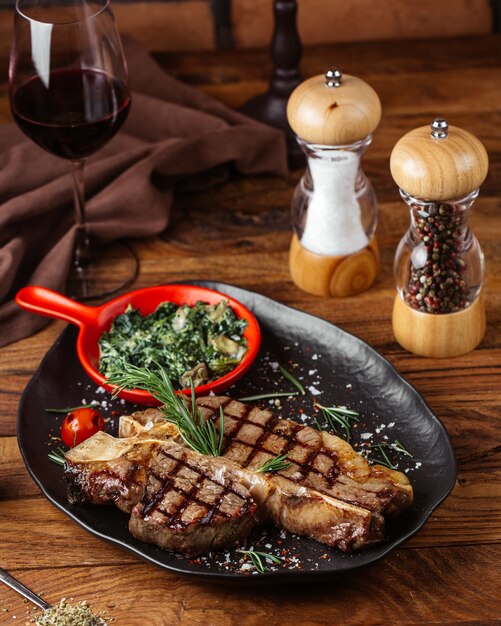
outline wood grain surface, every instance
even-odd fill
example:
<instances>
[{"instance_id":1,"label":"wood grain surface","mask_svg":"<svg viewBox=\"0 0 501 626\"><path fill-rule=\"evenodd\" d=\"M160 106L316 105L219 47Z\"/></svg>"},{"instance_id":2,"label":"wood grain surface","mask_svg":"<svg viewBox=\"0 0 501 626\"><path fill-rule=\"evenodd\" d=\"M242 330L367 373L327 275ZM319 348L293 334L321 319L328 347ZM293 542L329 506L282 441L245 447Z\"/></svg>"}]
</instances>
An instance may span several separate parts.
<instances>
[{"instance_id":1,"label":"wood grain surface","mask_svg":"<svg viewBox=\"0 0 501 626\"><path fill-rule=\"evenodd\" d=\"M347 145L364 139L377 128L381 117L381 105L379 97L373 88L360 78L343 73L337 80L327 79L328 73L321 73L307 79L295 88L289 98L287 105L287 119L294 133L309 143L332 146ZM342 68L332 67L327 70L342 70Z\"/></svg>"},{"instance_id":2,"label":"wood grain surface","mask_svg":"<svg viewBox=\"0 0 501 626\"><path fill-rule=\"evenodd\" d=\"M464 129L449 125L444 138L437 139L432 136L432 126L429 124L412 130L404 135L393 148L390 158L390 170L397 185L414 197L436 201L446 201L462 198L481 186L488 172L488 156L482 143L471 133Z\"/></svg>"},{"instance_id":3,"label":"wood grain surface","mask_svg":"<svg viewBox=\"0 0 501 626\"><path fill-rule=\"evenodd\" d=\"M325 318L373 345L419 390L450 433L460 465L455 490L415 537L382 561L337 580L312 586L243 589L199 583L162 571L88 535L43 498L25 470L16 442L16 410L22 390L64 325L56 321L37 335L0 350L0 564L53 603L63 596L88 600L96 609L108 611L120 626L230 626L426 624L486 626L500 624L501 496L501 132L501 36L410 43L348 44L304 50L303 76L317 74L333 62L372 84L383 101L383 117L364 162L380 202L380 222L377 233L382 265L373 288L354 298L327 299L308 295L295 287L289 275L288 254L291 235L289 209L293 186L301 172L293 172L289 181L268 177L236 178L204 194L178 196L170 226L163 236L133 243L142 261L138 288L172 280L215 279L240 285ZM487 332L476 351L456 359L432 360L407 353L392 339L391 314L395 292L392 265L396 245L408 225L408 213L391 178L388 161L392 146L402 134L441 115L478 136L488 150L491 168L471 215L471 224L485 252ZM204 53L203 69L196 53L157 56L170 72L235 107L265 87L271 67L265 52ZM29 608L12 590L0 588L1 624L24 623ZM10 121L4 82L0 89L0 122Z\"/></svg>"}]
</instances>

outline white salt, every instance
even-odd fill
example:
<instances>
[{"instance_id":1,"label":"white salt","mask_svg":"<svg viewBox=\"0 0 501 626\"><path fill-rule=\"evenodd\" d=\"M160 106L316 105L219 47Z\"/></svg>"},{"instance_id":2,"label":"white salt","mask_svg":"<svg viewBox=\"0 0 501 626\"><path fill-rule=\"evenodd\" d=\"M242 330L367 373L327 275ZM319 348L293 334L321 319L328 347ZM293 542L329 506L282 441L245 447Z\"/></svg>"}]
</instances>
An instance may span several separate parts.
<instances>
[{"instance_id":1,"label":"white salt","mask_svg":"<svg viewBox=\"0 0 501 626\"><path fill-rule=\"evenodd\" d=\"M309 158L309 165L313 186L312 198L309 205L305 227L301 242L303 247L315 253L334 256L351 254L365 247L369 242L362 225L360 207L355 194L355 183L359 166L359 158L357 154L339 149L332 158Z\"/></svg>"}]
</instances>

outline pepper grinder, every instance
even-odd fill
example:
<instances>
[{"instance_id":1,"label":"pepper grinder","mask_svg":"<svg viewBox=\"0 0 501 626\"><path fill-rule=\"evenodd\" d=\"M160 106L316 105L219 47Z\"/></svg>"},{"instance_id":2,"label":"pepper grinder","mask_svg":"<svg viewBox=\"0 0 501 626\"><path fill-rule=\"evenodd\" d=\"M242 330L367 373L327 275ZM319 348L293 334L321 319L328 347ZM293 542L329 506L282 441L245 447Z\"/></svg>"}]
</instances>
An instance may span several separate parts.
<instances>
[{"instance_id":1,"label":"pepper grinder","mask_svg":"<svg viewBox=\"0 0 501 626\"><path fill-rule=\"evenodd\" d=\"M485 311L481 293L484 266L483 255L477 240L468 227L467 215L488 172L488 158L485 148L477 138L463 129L449 125L445 119L435 119L431 125L418 128L408 133L397 142L391 154L390 167L393 178L400 188L400 194L410 209L410 228L401 240L396 253L394 267L397 290L393 311L393 328L395 337L401 346L415 354L437 358L455 357L473 350L482 340L485 330Z\"/></svg>"},{"instance_id":2,"label":"pepper grinder","mask_svg":"<svg viewBox=\"0 0 501 626\"><path fill-rule=\"evenodd\" d=\"M361 157L372 141L372 134L378 125L381 117L381 105L378 95L368 84L356 77L344 74L339 69L330 69L301 83L290 96L287 108L288 121L307 159L307 168L295 190L292 202L292 224L294 232L289 255L290 271L295 284L306 292L321 296L344 297L354 295L369 288L377 275L379 256L375 233L377 222L377 201L372 187L361 167Z\"/></svg>"}]
</instances>

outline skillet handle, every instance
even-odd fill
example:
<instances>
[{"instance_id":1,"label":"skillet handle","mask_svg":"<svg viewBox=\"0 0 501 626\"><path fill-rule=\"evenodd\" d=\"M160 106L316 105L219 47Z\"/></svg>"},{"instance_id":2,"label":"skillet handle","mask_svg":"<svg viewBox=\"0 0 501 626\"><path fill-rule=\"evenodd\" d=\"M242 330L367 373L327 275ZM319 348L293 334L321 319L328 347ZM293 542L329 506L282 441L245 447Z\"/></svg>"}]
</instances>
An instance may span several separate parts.
<instances>
[{"instance_id":1,"label":"skillet handle","mask_svg":"<svg viewBox=\"0 0 501 626\"><path fill-rule=\"evenodd\" d=\"M95 324L99 308L94 307L90 307L77 302L59 293L40 286L29 286L20 290L17 294L15 300L20 307L29 311L50 317L60 319L74 324L80 327Z\"/></svg>"}]
</instances>

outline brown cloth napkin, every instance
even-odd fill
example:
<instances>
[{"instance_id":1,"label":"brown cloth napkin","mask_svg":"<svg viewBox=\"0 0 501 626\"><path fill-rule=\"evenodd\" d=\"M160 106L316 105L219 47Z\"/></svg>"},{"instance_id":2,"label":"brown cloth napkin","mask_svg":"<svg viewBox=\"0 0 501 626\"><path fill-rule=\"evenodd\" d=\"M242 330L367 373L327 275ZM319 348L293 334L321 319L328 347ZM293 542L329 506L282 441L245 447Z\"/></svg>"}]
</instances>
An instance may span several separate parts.
<instances>
[{"instance_id":1,"label":"brown cloth napkin","mask_svg":"<svg viewBox=\"0 0 501 626\"><path fill-rule=\"evenodd\" d=\"M231 163L242 173L253 174L266 172L282 175L287 173L285 142L281 133L233 111L202 93L168 76L140 45L126 40L125 45L133 94L133 102L127 122L115 138L87 162L85 172L88 226L92 239L104 243L115 239L150 236L162 232L168 224L174 185L181 180L196 188L219 181L227 174ZM0 346L32 334L48 323L48 319L22 311L12 299L23 285L37 284L63 292L72 259L75 232L71 180L66 162L43 151L13 126L2 126L0 134Z\"/></svg>"}]
</instances>

